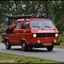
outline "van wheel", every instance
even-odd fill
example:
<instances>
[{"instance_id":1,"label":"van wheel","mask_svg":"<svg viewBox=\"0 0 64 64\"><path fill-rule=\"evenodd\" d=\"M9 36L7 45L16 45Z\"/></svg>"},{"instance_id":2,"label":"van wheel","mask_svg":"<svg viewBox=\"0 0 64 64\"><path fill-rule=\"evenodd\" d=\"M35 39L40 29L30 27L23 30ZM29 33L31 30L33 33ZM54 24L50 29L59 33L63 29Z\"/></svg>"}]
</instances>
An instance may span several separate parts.
<instances>
[{"instance_id":1,"label":"van wheel","mask_svg":"<svg viewBox=\"0 0 64 64\"><path fill-rule=\"evenodd\" d=\"M22 46L22 50L25 51L29 48L27 46L26 43L23 43Z\"/></svg>"},{"instance_id":2,"label":"van wheel","mask_svg":"<svg viewBox=\"0 0 64 64\"><path fill-rule=\"evenodd\" d=\"M6 49L11 49L11 46L8 40L6 40L5 45Z\"/></svg>"},{"instance_id":3,"label":"van wheel","mask_svg":"<svg viewBox=\"0 0 64 64\"><path fill-rule=\"evenodd\" d=\"M48 52L49 51L52 51L53 50L53 46L51 46L47 47Z\"/></svg>"}]
</instances>

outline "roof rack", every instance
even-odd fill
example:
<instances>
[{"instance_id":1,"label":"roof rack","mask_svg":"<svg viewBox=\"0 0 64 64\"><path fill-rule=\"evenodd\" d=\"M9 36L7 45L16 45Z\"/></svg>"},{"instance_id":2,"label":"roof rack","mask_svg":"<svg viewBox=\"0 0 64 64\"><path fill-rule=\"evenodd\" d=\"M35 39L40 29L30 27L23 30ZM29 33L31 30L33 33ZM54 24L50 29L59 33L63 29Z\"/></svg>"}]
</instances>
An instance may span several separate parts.
<instances>
[{"instance_id":1,"label":"roof rack","mask_svg":"<svg viewBox=\"0 0 64 64\"><path fill-rule=\"evenodd\" d=\"M8 15L7 17L10 19L17 19L26 18L30 18L32 16L24 15L11 15L13 16Z\"/></svg>"},{"instance_id":2,"label":"roof rack","mask_svg":"<svg viewBox=\"0 0 64 64\"><path fill-rule=\"evenodd\" d=\"M29 18L47 18L47 15L45 14L40 15L36 14L32 14L30 15L8 15L6 16L10 19L17 19L26 18L24 19Z\"/></svg>"}]
</instances>

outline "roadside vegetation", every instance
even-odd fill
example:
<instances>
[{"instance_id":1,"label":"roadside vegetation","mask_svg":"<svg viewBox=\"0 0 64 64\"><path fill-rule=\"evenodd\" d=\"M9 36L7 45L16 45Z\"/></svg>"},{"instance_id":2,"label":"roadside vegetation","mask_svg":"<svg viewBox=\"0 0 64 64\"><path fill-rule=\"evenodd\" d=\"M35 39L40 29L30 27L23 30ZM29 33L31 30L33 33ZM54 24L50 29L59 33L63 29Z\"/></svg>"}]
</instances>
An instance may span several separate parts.
<instances>
[{"instance_id":1,"label":"roadside vegetation","mask_svg":"<svg viewBox=\"0 0 64 64\"><path fill-rule=\"evenodd\" d=\"M64 48L64 33L62 33L59 38L60 45L59 46L55 46L55 47Z\"/></svg>"},{"instance_id":2,"label":"roadside vegetation","mask_svg":"<svg viewBox=\"0 0 64 64\"><path fill-rule=\"evenodd\" d=\"M51 60L44 59L40 58L29 57L25 56L17 56L19 55L8 54L0 53L0 63L59 63L59 62Z\"/></svg>"}]
</instances>

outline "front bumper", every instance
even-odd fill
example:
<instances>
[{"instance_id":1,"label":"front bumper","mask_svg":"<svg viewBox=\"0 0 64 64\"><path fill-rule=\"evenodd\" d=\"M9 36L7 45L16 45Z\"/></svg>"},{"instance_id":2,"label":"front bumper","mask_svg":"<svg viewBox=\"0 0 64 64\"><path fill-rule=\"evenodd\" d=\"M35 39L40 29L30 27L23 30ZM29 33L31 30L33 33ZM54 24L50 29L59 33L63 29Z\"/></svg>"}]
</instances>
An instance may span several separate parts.
<instances>
[{"instance_id":1,"label":"front bumper","mask_svg":"<svg viewBox=\"0 0 64 64\"><path fill-rule=\"evenodd\" d=\"M29 46L38 48L45 47L57 45L60 45L60 43L51 43L51 45L44 45L44 43L37 43L33 44L29 45Z\"/></svg>"},{"instance_id":2,"label":"front bumper","mask_svg":"<svg viewBox=\"0 0 64 64\"><path fill-rule=\"evenodd\" d=\"M51 45L60 45L60 43L54 43Z\"/></svg>"}]
</instances>

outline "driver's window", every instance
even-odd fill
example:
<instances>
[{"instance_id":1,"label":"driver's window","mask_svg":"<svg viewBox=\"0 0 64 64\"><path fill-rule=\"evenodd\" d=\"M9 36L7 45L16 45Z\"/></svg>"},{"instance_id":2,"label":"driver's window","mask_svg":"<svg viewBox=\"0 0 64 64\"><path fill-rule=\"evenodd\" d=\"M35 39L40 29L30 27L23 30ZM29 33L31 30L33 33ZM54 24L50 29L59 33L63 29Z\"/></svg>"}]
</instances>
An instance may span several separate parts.
<instances>
[{"instance_id":1,"label":"driver's window","mask_svg":"<svg viewBox=\"0 0 64 64\"><path fill-rule=\"evenodd\" d=\"M25 29L29 29L29 22L25 21L22 23L22 28Z\"/></svg>"}]
</instances>

